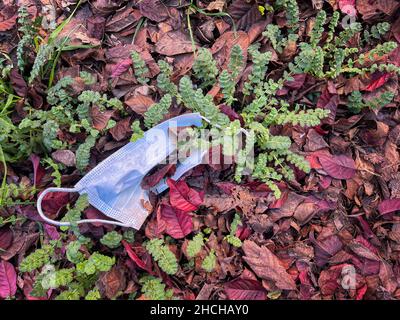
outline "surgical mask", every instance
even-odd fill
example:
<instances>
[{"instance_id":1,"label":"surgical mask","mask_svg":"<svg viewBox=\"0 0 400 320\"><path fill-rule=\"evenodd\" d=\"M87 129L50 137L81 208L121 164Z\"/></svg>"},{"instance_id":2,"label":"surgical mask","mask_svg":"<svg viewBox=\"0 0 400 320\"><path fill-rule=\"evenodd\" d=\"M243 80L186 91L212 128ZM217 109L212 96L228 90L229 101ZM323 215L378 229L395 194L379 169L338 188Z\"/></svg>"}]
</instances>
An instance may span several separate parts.
<instances>
[{"instance_id":1,"label":"surgical mask","mask_svg":"<svg viewBox=\"0 0 400 320\"><path fill-rule=\"evenodd\" d=\"M72 188L49 188L43 191L39 197L37 203L38 213L45 222L58 226L70 226L71 222L63 222L52 220L44 214L41 205L42 201L46 194L53 192L76 192L88 195L88 200L91 205L113 220L95 219L85 219L74 222L75 224L90 223L102 223L134 228L139 230L150 212L145 207L149 200L149 192L141 188L141 181L150 170L163 161L178 147L169 131L181 127L195 126L200 127L203 119L207 120L198 113L191 113L182 115L168 120L145 132L144 137L134 142L130 142L95 167ZM175 173L171 178L177 180L187 171L201 163L203 157L207 151L201 150L196 150L182 162L178 164ZM151 190L157 194L164 191L169 187L162 181Z\"/></svg>"}]
</instances>

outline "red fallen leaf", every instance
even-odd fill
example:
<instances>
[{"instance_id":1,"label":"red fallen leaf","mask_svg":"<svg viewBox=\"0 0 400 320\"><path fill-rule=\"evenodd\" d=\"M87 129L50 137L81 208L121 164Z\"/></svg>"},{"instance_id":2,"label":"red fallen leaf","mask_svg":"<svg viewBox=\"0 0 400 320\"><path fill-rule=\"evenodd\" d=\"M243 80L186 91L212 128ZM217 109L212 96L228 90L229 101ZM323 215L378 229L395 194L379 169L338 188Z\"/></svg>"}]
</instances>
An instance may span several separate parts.
<instances>
[{"instance_id":1,"label":"red fallen leaf","mask_svg":"<svg viewBox=\"0 0 400 320\"><path fill-rule=\"evenodd\" d=\"M266 291L262 285L257 281L255 280L239 278L225 284L224 289L227 295L230 300L266 300Z\"/></svg>"},{"instance_id":2,"label":"red fallen leaf","mask_svg":"<svg viewBox=\"0 0 400 320\"><path fill-rule=\"evenodd\" d=\"M187 213L183 211L164 204L161 204L159 208L162 220L166 221L166 228L165 230L167 234L176 239L180 239L184 237L193 231L193 222L191 216Z\"/></svg>"},{"instance_id":3,"label":"red fallen leaf","mask_svg":"<svg viewBox=\"0 0 400 320\"><path fill-rule=\"evenodd\" d=\"M362 300L368 288L367 284L366 283L364 286L357 290L356 299L357 300Z\"/></svg>"},{"instance_id":4,"label":"red fallen leaf","mask_svg":"<svg viewBox=\"0 0 400 320\"><path fill-rule=\"evenodd\" d=\"M350 179L354 177L356 170L355 163L353 159L344 155L336 156L335 155L329 156L323 155L318 157L323 169L332 177L336 179Z\"/></svg>"},{"instance_id":5,"label":"red fallen leaf","mask_svg":"<svg viewBox=\"0 0 400 320\"><path fill-rule=\"evenodd\" d=\"M278 90L277 93L277 95L281 96L282 95L286 95L289 91L290 90L297 90L301 88L303 86L307 75L305 74L296 74L292 76L293 80L287 81L284 84L283 88Z\"/></svg>"},{"instance_id":6,"label":"red fallen leaf","mask_svg":"<svg viewBox=\"0 0 400 320\"><path fill-rule=\"evenodd\" d=\"M5 20L0 22L0 32L8 31L8 30L12 29L15 25L16 20L17 16L18 15L15 15Z\"/></svg>"},{"instance_id":7,"label":"red fallen leaf","mask_svg":"<svg viewBox=\"0 0 400 320\"><path fill-rule=\"evenodd\" d=\"M51 225L47 224L45 224L44 227L46 233L52 241L53 240L59 240L60 238L60 234L57 229L57 228Z\"/></svg>"},{"instance_id":8,"label":"red fallen leaf","mask_svg":"<svg viewBox=\"0 0 400 320\"><path fill-rule=\"evenodd\" d=\"M236 236L241 240L243 241L247 239L252 233L252 229L247 226L239 225L237 228L235 235Z\"/></svg>"},{"instance_id":9,"label":"red fallen leaf","mask_svg":"<svg viewBox=\"0 0 400 320\"><path fill-rule=\"evenodd\" d=\"M127 58L120 61L112 68L111 73L111 78L115 78L121 75L128 70L132 62L131 58Z\"/></svg>"},{"instance_id":10,"label":"red fallen leaf","mask_svg":"<svg viewBox=\"0 0 400 320\"><path fill-rule=\"evenodd\" d=\"M386 73L382 74L372 81L371 82L364 90L371 92L380 87L384 85L390 77L390 73Z\"/></svg>"},{"instance_id":11,"label":"red fallen leaf","mask_svg":"<svg viewBox=\"0 0 400 320\"><path fill-rule=\"evenodd\" d=\"M17 287L16 284L17 277L14 266L10 263L6 261L2 260L0 262L0 298L4 299L9 297L13 297L15 295Z\"/></svg>"},{"instance_id":12,"label":"red fallen leaf","mask_svg":"<svg viewBox=\"0 0 400 320\"><path fill-rule=\"evenodd\" d=\"M285 191L281 196L280 198L276 200L272 203L269 205L269 209L278 209L282 207L282 206L286 201L288 197L289 193L290 192Z\"/></svg>"},{"instance_id":13,"label":"red fallen leaf","mask_svg":"<svg viewBox=\"0 0 400 320\"><path fill-rule=\"evenodd\" d=\"M121 242L123 245L129 257L135 262L138 267L148 272L148 273L153 275L154 274L151 268L135 253L131 247L126 241L127 240L122 240Z\"/></svg>"},{"instance_id":14,"label":"red fallen leaf","mask_svg":"<svg viewBox=\"0 0 400 320\"><path fill-rule=\"evenodd\" d=\"M13 68L10 73L10 78L11 84L13 88L17 95L21 97L25 97L28 91L28 87L24 79L21 74L20 74L16 68Z\"/></svg>"},{"instance_id":15,"label":"red fallen leaf","mask_svg":"<svg viewBox=\"0 0 400 320\"><path fill-rule=\"evenodd\" d=\"M193 189L188 186L185 181L181 180L182 181L175 181L169 178L167 180L167 185L169 186L170 190L169 194L171 206L177 209L181 210L185 212L190 212L195 210L203 203L203 199L204 195Z\"/></svg>"},{"instance_id":16,"label":"red fallen leaf","mask_svg":"<svg viewBox=\"0 0 400 320\"><path fill-rule=\"evenodd\" d=\"M378 206L378 210L380 213L382 215L394 212L400 210L400 198L397 198L393 199L387 199L382 201Z\"/></svg>"},{"instance_id":17,"label":"red fallen leaf","mask_svg":"<svg viewBox=\"0 0 400 320\"><path fill-rule=\"evenodd\" d=\"M141 183L141 187L146 190L148 190L153 187L157 185L166 175L172 175L174 174L176 169L176 165L174 164L167 164L158 170L154 173L145 177L142 181Z\"/></svg>"},{"instance_id":18,"label":"red fallen leaf","mask_svg":"<svg viewBox=\"0 0 400 320\"><path fill-rule=\"evenodd\" d=\"M379 277L383 285L388 292L393 293L396 289L398 285L397 282L396 277L394 273L391 265L387 262L383 260L380 264Z\"/></svg>"},{"instance_id":19,"label":"red fallen leaf","mask_svg":"<svg viewBox=\"0 0 400 320\"><path fill-rule=\"evenodd\" d=\"M6 250L10 247L13 242L13 232L6 226L1 228L0 229L0 250L6 251L4 250Z\"/></svg>"},{"instance_id":20,"label":"red fallen leaf","mask_svg":"<svg viewBox=\"0 0 400 320\"><path fill-rule=\"evenodd\" d=\"M306 156L306 160L309 162L311 170L312 169L321 169L322 167L320 162L319 161L318 155L317 155L313 153Z\"/></svg>"},{"instance_id":21,"label":"red fallen leaf","mask_svg":"<svg viewBox=\"0 0 400 320\"><path fill-rule=\"evenodd\" d=\"M84 212L86 218L89 219L98 219L107 220L111 220L100 211L97 209L93 207L88 207ZM92 225L96 227L105 227L104 223L94 222L89 225Z\"/></svg>"},{"instance_id":22,"label":"red fallen leaf","mask_svg":"<svg viewBox=\"0 0 400 320\"><path fill-rule=\"evenodd\" d=\"M328 86L327 87L322 93L319 98L317 102L317 107L319 108L326 109L330 111L329 115L324 119L322 121L323 124L330 124L330 125L334 124L336 116L338 104L339 104L339 95L336 94L331 92Z\"/></svg>"},{"instance_id":23,"label":"red fallen leaf","mask_svg":"<svg viewBox=\"0 0 400 320\"><path fill-rule=\"evenodd\" d=\"M342 249L343 245L338 236L332 235L326 238L321 241L317 241L314 236L313 230L309 235L310 241L314 245L315 251L315 258L317 266L322 267L327 263L329 259Z\"/></svg>"},{"instance_id":24,"label":"red fallen leaf","mask_svg":"<svg viewBox=\"0 0 400 320\"><path fill-rule=\"evenodd\" d=\"M325 190L330 186L332 182L332 178L328 176L324 176L326 177L321 178L319 182L318 183L320 187L320 189Z\"/></svg>"},{"instance_id":25,"label":"red fallen leaf","mask_svg":"<svg viewBox=\"0 0 400 320\"><path fill-rule=\"evenodd\" d=\"M314 128L317 133L321 135L325 135L329 133L329 130L325 130L321 125L317 125L319 126L315 126Z\"/></svg>"},{"instance_id":26,"label":"red fallen leaf","mask_svg":"<svg viewBox=\"0 0 400 320\"><path fill-rule=\"evenodd\" d=\"M358 221L363 231L365 237L369 239L374 243L376 244L377 242L379 245L379 241L376 236L372 231L369 225L365 219L361 216L357 216L356 218Z\"/></svg>"},{"instance_id":27,"label":"red fallen leaf","mask_svg":"<svg viewBox=\"0 0 400 320\"><path fill-rule=\"evenodd\" d=\"M334 266L333 266L326 270L321 271L318 281L318 284L323 295L333 295L336 290L339 287L341 274L343 269L346 267L350 267L353 265L347 264L342 264Z\"/></svg>"},{"instance_id":28,"label":"red fallen leaf","mask_svg":"<svg viewBox=\"0 0 400 320\"><path fill-rule=\"evenodd\" d=\"M40 164L40 157L34 154L33 153L30 157L31 162L32 162L34 174L34 186L36 186L40 183L42 179L45 174L45 170Z\"/></svg>"},{"instance_id":29,"label":"red fallen leaf","mask_svg":"<svg viewBox=\"0 0 400 320\"><path fill-rule=\"evenodd\" d=\"M222 104L218 106L221 112L228 116L228 117L231 121L238 120L239 120L242 126L244 126L244 121L241 115L240 115L229 106L225 104Z\"/></svg>"},{"instance_id":30,"label":"red fallen leaf","mask_svg":"<svg viewBox=\"0 0 400 320\"><path fill-rule=\"evenodd\" d=\"M62 208L68 204L70 200L70 195L69 193L61 192L53 192L45 195L42 202L42 208L45 213L50 215L54 215L58 213L61 208Z\"/></svg>"}]
</instances>

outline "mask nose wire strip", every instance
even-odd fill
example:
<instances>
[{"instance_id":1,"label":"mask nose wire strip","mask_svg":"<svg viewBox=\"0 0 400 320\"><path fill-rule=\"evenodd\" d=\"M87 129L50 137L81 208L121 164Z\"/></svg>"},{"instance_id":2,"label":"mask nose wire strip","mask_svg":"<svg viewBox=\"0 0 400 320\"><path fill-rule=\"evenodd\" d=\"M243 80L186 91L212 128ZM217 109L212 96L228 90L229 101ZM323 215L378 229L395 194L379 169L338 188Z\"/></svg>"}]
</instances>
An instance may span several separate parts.
<instances>
[{"instance_id":1,"label":"mask nose wire strip","mask_svg":"<svg viewBox=\"0 0 400 320\"><path fill-rule=\"evenodd\" d=\"M53 220L47 217L43 212L41 204L46 194L53 192L68 192L66 193L78 192L78 190L73 188L60 188L52 187L43 191L38 198L37 203L37 209L40 216L44 221L50 224L58 226L69 226L73 225L69 222L62 222ZM100 223L105 224L116 225L124 227L130 227L129 225L115 221L106 220L100 219L82 219L84 220L79 220L75 222L73 224L95 223Z\"/></svg>"}]
</instances>

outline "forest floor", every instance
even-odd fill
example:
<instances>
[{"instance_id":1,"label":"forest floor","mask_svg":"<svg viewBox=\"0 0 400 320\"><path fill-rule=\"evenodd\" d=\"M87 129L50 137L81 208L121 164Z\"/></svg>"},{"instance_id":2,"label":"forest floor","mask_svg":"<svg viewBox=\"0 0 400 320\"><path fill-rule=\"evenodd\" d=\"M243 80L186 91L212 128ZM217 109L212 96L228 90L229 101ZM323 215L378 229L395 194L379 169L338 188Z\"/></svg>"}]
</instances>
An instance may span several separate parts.
<instances>
[{"instance_id":1,"label":"forest floor","mask_svg":"<svg viewBox=\"0 0 400 320\"><path fill-rule=\"evenodd\" d=\"M328 299L383 300L400 298L400 123L398 79L400 72L400 5L396 0L310 0L306 1L196 0L92 0L3 0L0 8L0 299L206 299ZM59 192L46 195L42 204L44 212L52 219L72 222L72 226L59 228L43 222L36 209L38 196L48 187L72 187L100 162L131 141L139 140L145 131L162 121L191 111L200 112L233 140L240 127L255 134L255 164L251 175L242 174L240 158L233 163L200 164L176 180L170 178L176 170L176 164L161 164L152 169L140 185L147 191L166 178L169 189L157 195L149 190L148 216L139 230L97 223L77 225L73 222L82 218L110 219L87 203L87 197ZM222 153L228 152L217 144L209 148Z\"/></svg>"}]
</instances>

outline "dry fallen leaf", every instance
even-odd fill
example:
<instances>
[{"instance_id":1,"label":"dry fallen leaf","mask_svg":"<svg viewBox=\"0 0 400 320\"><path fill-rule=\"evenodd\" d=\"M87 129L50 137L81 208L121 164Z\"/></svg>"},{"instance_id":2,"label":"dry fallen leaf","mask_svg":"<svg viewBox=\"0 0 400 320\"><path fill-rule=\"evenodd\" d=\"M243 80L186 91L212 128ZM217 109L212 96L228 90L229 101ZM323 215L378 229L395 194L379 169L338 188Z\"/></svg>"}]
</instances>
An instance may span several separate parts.
<instances>
[{"instance_id":1,"label":"dry fallen leaf","mask_svg":"<svg viewBox=\"0 0 400 320\"><path fill-rule=\"evenodd\" d=\"M283 266L278 258L265 246L261 247L251 241L247 240L243 244L243 250L245 254L243 258L249 265L256 274L260 278L268 280L272 280L279 289L288 290L296 290L296 285L291 275L287 273L286 269Z\"/></svg>"}]
</instances>

